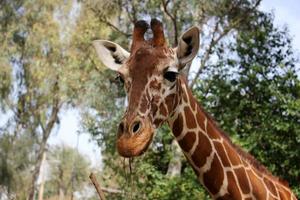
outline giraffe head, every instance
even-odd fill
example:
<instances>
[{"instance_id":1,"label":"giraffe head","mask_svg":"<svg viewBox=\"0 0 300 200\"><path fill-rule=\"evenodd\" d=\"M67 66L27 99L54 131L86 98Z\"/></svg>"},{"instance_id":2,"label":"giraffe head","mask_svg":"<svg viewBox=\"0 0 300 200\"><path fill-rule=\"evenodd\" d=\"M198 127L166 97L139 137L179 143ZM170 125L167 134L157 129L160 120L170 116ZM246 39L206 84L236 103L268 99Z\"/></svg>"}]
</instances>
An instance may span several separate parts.
<instances>
[{"instance_id":1,"label":"giraffe head","mask_svg":"<svg viewBox=\"0 0 300 200\"><path fill-rule=\"evenodd\" d=\"M119 154L125 157L131 157L140 155L147 149L153 138L155 129L168 119L176 109L178 105L178 87L180 82L178 77L181 69L194 58L198 51L199 45L199 29L196 27L192 27L181 36L179 40L179 45L175 48L169 48L166 42L161 22L152 18L150 25L154 37L146 41L143 36L150 26L145 21L139 21L135 23L133 34L133 40L130 53L125 50L117 44L104 40L97 40L93 42L95 48L99 57L105 66L117 72L119 80L123 83L127 94L128 102L128 106L122 120L119 125L117 137L117 147Z\"/></svg>"}]
</instances>

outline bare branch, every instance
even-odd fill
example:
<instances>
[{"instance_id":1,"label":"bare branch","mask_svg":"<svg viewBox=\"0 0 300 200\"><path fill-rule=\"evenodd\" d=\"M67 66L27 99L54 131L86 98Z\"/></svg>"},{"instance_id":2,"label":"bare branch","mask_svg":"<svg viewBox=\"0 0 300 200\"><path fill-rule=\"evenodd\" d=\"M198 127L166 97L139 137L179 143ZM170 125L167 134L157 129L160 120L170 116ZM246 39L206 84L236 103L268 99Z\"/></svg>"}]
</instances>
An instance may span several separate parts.
<instances>
[{"instance_id":1,"label":"bare branch","mask_svg":"<svg viewBox=\"0 0 300 200\"><path fill-rule=\"evenodd\" d=\"M48 121L46 125L42 130L42 141L41 139L39 150L38 150L36 163L32 173L32 178L29 190L28 197L29 200L33 200L34 198L34 194L35 182L36 182L40 172L40 168L42 163L42 159L43 155L46 150L47 141L56 122L58 118L58 114L60 109L62 105L62 103L59 98L57 93L59 92L58 80L58 76L57 75L56 80L56 81L53 86L53 100L51 113ZM42 121L38 121L42 128ZM39 117L38 115L38 120L40 120Z\"/></svg>"},{"instance_id":2,"label":"bare branch","mask_svg":"<svg viewBox=\"0 0 300 200\"><path fill-rule=\"evenodd\" d=\"M247 10L248 11L243 14L243 17L241 16L235 21L230 24L229 26L224 29L223 33L222 33L215 39L214 40L214 36L218 30L218 26L220 21L217 23L215 29L214 28L212 39L207 50L206 51L202 60L201 61L200 66L195 76L190 85L190 88L192 88L195 84L207 62L209 60L212 49L220 40L232 30L237 27L246 20L248 19L249 13L256 9L259 5L261 1L262 0L258 0L252 8Z\"/></svg>"},{"instance_id":3,"label":"bare branch","mask_svg":"<svg viewBox=\"0 0 300 200\"><path fill-rule=\"evenodd\" d=\"M106 193L119 194L123 194L124 192L124 191L117 189L111 188L101 187L102 191Z\"/></svg>"},{"instance_id":4,"label":"bare branch","mask_svg":"<svg viewBox=\"0 0 300 200\"><path fill-rule=\"evenodd\" d=\"M106 19L100 16L102 15L99 14L98 17L99 15L98 19L99 17L99 21L105 24L116 31L127 37L129 37L132 35L123 31L113 24ZM100 12L98 10L94 8L89 8L95 13L99 13Z\"/></svg>"},{"instance_id":5,"label":"bare branch","mask_svg":"<svg viewBox=\"0 0 300 200\"><path fill-rule=\"evenodd\" d=\"M37 119L39 124L41 128L43 133L45 132L45 128L41 120L41 118L40 114L38 114Z\"/></svg>"},{"instance_id":6,"label":"bare branch","mask_svg":"<svg viewBox=\"0 0 300 200\"><path fill-rule=\"evenodd\" d=\"M191 88L195 85L196 81L200 75L202 71L205 66L206 62L209 60L212 49L231 29L227 29L216 38L215 37L216 33L218 32L218 28L220 23L220 21L218 21L215 26L214 30L212 34L213 34L212 38L207 50L206 51L202 60L201 61L200 66L195 76L190 85L190 89Z\"/></svg>"},{"instance_id":7,"label":"bare branch","mask_svg":"<svg viewBox=\"0 0 300 200\"><path fill-rule=\"evenodd\" d=\"M257 8L260 4L262 0L257 0L257 1L252 9L253 10Z\"/></svg>"},{"instance_id":8,"label":"bare branch","mask_svg":"<svg viewBox=\"0 0 300 200\"><path fill-rule=\"evenodd\" d=\"M47 123L43 133L43 141L47 141L50 134L58 118L58 113L62 104L57 96L58 95L57 92L59 92L58 81L57 79L56 82L54 85L53 92L54 90L53 95L54 95L52 108L50 117Z\"/></svg>"},{"instance_id":9,"label":"bare branch","mask_svg":"<svg viewBox=\"0 0 300 200\"><path fill-rule=\"evenodd\" d=\"M92 173L91 173L89 177L91 180L97 192L100 199L101 200L106 200L105 196L102 190L101 189L101 188L97 180L95 175Z\"/></svg>"},{"instance_id":10,"label":"bare branch","mask_svg":"<svg viewBox=\"0 0 300 200\"><path fill-rule=\"evenodd\" d=\"M126 12L125 12L127 15L127 17L132 24L133 24L137 21L137 17L136 13L137 13L136 5L134 0L133 1L131 0L127 0L125 1L121 1L120 5L119 5L122 9L122 11L125 7ZM131 10L130 8L131 5Z\"/></svg>"},{"instance_id":11,"label":"bare branch","mask_svg":"<svg viewBox=\"0 0 300 200\"><path fill-rule=\"evenodd\" d=\"M173 16L172 12L171 14L167 7L170 1L171 0L164 1L166 0L162 0L162 3L164 11L171 20L173 25L174 33L174 44L172 45L177 46L178 42L178 32L177 21L176 12Z\"/></svg>"},{"instance_id":12,"label":"bare branch","mask_svg":"<svg viewBox=\"0 0 300 200\"><path fill-rule=\"evenodd\" d=\"M100 18L99 17L100 22L101 22L107 25L118 32L127 37L130 37L132 34L127 33L121 30L114 25L110 22L104 19Z\"/></svg>"},{"instance_id":13,"label":"bare branch","mask_svg":"<svg viewBox=\"0 0 300 200\"><path fill-rule=\"evenodd\" d=\"M128 4L127 3L125 7L128 18L131 22L131 23L135 23L135 19L136 20L134 16L136 15L134 14L133 13L133 17L129 14L132 12L130 12Z\"/></svg>"},{"instance_id":14,"label":"bare branch","mask_svg":"<svg viewBox=\"0 0 300 200\"><path fill-rule=\"evenodd\" d=\"M137 11L136 8L135 1L132 1L132 17L133 21L131 22L135 23L137 20L137 16L136 15Z\"/></svg>"}]
</instances>

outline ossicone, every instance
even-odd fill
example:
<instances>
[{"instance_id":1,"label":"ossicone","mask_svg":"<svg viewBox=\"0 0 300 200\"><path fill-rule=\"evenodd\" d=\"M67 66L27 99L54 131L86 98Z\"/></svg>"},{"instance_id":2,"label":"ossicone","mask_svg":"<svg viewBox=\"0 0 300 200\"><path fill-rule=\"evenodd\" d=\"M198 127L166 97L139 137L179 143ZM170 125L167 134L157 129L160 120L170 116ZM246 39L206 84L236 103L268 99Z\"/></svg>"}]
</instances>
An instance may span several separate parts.
<instances>
[{"instance_id":1,"label":"ossicone","mask_svg":"<svg viewBox=\"0 0 300 200\"><path fill-rule=\"evenodd\" d=\"M158 20L156 19L152 19L151 22L151 29L153 33L153 38L152 40L153 46L161 46L165 45L165 39L164 34L163 27L162 23Z\"/></svg>"},{"instance_id":2,"label":"ossicone","mask_svg":"<svg viewBox=\"0 0 300 200\"><path fill-rule=\"evenodd\" d=\"M147 30L148 30L149 26L149 25L146 21L142 20L140 20L136 22L134 26L133 35L133 40L131 48L131 52L132 51L141 43L145 42L144 35Z\"/></svg>"}]
</instances>

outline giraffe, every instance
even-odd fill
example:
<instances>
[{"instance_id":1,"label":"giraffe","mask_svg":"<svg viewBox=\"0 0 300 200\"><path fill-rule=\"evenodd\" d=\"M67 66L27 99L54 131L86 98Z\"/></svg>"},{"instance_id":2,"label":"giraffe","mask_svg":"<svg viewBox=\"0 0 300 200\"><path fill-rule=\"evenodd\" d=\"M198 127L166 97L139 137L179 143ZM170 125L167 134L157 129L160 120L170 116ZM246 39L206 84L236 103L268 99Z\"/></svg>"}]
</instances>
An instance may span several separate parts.
<instances>
[{"instance_id":1,"label":"giraffe","mask_svg":"<svg viewBox=\"0 0 300 200\"><path fill-rule=\"evenodd\" d=\"M136 22L134 26L132 43L130 53L117 44L106 40L95 40L93 44L98 56L105 66L117 72L117 77L124 86L128 99L128 106L119 125L116 142L118 153L124 157L132 157L141 155L147 150L158 127L165 123L169 125L185 156L192 167L199 181L207 190L213 199L243 199L247 200L288 199L296 200L296 197L285 182L274 176L263 166L250 155L232 143L228 136L220 130L212 118L201 106L193 96L185 78L181 71L197 54L200 40L199 35L200 31L197 27L193 27L188 30L180 37L178 46L174 48L169 48L165 39L162 24L159 20L152 19L150 25L154 37L146 41L143 36L149 28L149 24L142 20Z\"/></svg>"}]
</instances>

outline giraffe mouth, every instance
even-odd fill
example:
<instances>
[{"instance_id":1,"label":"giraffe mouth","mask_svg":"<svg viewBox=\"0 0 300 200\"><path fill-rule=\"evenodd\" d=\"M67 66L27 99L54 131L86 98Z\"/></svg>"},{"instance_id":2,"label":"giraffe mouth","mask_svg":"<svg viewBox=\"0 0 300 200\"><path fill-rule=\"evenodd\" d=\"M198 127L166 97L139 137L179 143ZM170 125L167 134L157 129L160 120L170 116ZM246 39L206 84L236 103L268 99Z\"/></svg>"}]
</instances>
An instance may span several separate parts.
<instances>
[{"instance_id":1,"label":"giraffe mouth","mask_svg":"<svg viewBox=\"0 0 300 200\"><path fill-rule=\"evenodd\" d=\"M117 140L117 149L119 154L124 157L131 158L129 157L134 157L142 155L148 148L152 141L154 134L154 129L151 124L149 120L144 121L144 127L140 129L138 133L134 134L126 133L122 134Z\"/></svg>"}]
</instances>

